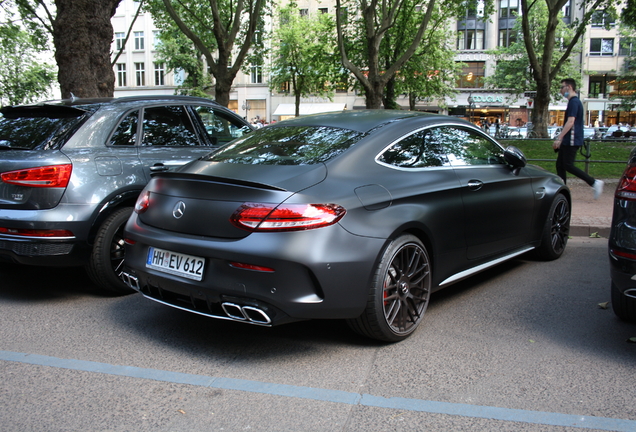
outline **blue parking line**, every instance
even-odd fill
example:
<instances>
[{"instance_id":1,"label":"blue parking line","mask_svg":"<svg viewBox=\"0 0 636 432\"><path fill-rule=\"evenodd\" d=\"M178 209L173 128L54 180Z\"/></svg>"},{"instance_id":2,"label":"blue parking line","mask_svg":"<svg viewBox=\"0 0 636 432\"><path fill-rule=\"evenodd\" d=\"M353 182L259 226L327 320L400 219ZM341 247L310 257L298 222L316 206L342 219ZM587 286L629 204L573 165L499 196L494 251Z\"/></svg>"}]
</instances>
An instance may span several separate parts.
<instances>
[{"instance_id":1,"label":"blue parking line","mask_svg":"<svg viewBox=\"0 0 636 432\"><path fill-rule=\"evenodd\" d=\"M263 382L174 372L128 366L121 366L98 362L59 358L47 356L6 351L0 351L0 360L89 372L136 378L221 389L241 391L353 405L460 416L467 417L536 424L611 431L632 432L636 431L636 420L629 420L504 408L393 397L389 398L351 392Z\"/></svg>"}]
</instances>

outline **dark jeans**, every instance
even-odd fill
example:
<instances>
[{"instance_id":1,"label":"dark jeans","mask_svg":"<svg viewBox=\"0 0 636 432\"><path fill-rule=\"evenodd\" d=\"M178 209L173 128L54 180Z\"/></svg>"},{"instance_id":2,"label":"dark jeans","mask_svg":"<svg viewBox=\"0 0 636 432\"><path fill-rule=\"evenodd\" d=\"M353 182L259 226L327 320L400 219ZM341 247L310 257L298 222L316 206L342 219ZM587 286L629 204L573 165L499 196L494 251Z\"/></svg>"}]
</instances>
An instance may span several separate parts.
<instances>
[{"instance_id":1,"label":"dark jeans","mask_svg":"<svg viewBox=\"0 0 636 432\"><path fill-rule=\"evenodd\" d=\"M557 173L566 183L566 171L585 181L588 185L593 186L595 179L577 167L576 167L574 163L577 153L582 148L579 146L559 146L559 148L556 164Z\"/></svg>"}]
</instances>

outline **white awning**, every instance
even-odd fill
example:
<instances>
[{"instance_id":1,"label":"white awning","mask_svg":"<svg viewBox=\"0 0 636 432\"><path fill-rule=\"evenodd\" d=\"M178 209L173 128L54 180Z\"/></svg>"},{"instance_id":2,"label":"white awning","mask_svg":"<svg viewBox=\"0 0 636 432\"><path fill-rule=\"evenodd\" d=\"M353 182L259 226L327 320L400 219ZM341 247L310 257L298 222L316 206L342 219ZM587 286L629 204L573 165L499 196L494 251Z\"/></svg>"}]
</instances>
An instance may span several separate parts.
<instances>
[{"instance_id":1,"label":"white awning","mask_svg":"<svg viewBox=\"0 0 636 432\"><path fill-rule=\"evenodd\" d=\"M301 103L299 109L299 115L305 115L329 112L342 111L346 108L346 103ZM295 115L295 104L279 104L273 115L286 116L291 116Z\"/></svg>"}]
</instances>

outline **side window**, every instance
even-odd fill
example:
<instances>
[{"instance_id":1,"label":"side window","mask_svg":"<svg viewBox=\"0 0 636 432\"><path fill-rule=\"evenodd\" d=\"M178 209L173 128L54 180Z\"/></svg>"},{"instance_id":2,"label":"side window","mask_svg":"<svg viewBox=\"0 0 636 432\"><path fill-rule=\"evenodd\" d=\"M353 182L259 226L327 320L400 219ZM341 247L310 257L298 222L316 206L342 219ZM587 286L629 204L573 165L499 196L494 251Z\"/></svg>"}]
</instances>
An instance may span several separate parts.
<instances>
[{"instance_id":1,"label":"side window","mask_svg":"<svg viewBox=\"0 0 636 432\"><path fill-rule=\"evenodd\" d=\"M147 146L199 146L201 143L196 133L192 122L184 106L178 105L174 106L149 107L144 109L143 130L143 140L142 145Z\"/></svg>"},{"instance_id":2,"label":"side window","mask_svg":"<svg viewBox=\"0 0 636 432\"><path fill-rule=\"evenodd\" d=\"M137 130L139 111L135 111L126 115L122 120L111 137L110 145L115 146L133 146L136 144Z\"/></svg>"},{"instance_id":3,"label":"side window","mask_svg":"<svg viewBox=\"0 0 636 432\"><path fill-rule=\"evenodd\" d=\"M472 131L455 127L442 127L434 129L444 146L449 159L452 166L481 165L506 164L502 149L496 144L484 137Z\"/></svg>"},{"instance_id":4,"label":"side window","mask_svg":"<svg viewBox=\"0 0 636 432\"><path fill-rule=\"evenodd\" d=\"M386 150L378 159L381 162L402 168L419 168L445 166L449 166L443 147L431 135L430 130L423 130L408 136L399 141Z\"/></svg>"},{"instance_id":5,"label":"side window","mask_svg":"<svg viewBox=\"0 0 636 432\"><path fill-rule=\"evenodd\" d=\"M212 145L217 145L224 144L242 136L252 130L243 124L225 116L221 113L215 112L212 107L204 106L193 107L195 112L199 117Z\"/></svg>"}]
</instances>

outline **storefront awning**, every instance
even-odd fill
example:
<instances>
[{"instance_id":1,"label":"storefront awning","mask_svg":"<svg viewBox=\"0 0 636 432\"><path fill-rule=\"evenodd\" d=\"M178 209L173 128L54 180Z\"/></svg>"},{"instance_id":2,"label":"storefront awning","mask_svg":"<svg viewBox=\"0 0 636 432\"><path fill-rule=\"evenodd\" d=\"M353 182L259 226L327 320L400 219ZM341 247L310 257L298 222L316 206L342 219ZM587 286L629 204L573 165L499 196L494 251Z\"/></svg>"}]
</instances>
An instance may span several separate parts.
<instances>
[{"instance_id":1,"label":"storefront awning","mask_svg":"<svg viewBox=\"0 0 636 432\"><path fill-rule=\"evenodd\" d=\"M346 103L301 103L299 109L299 115L305 115L329 112L342 111L346 108ZM295 104L279 104L273 115L284 116L295 116Z\"/></svg>"}]
</instances>

